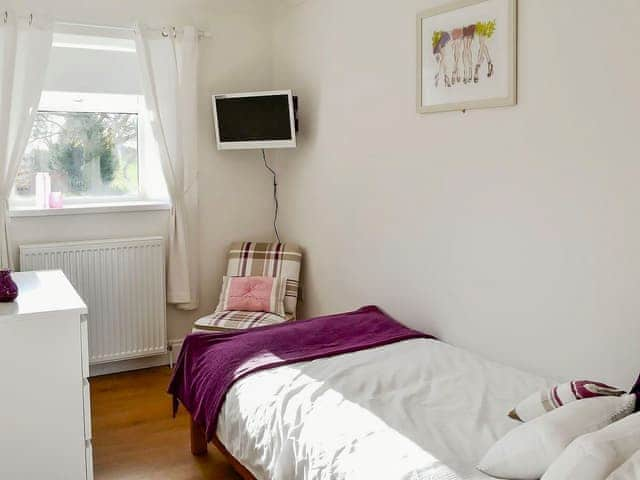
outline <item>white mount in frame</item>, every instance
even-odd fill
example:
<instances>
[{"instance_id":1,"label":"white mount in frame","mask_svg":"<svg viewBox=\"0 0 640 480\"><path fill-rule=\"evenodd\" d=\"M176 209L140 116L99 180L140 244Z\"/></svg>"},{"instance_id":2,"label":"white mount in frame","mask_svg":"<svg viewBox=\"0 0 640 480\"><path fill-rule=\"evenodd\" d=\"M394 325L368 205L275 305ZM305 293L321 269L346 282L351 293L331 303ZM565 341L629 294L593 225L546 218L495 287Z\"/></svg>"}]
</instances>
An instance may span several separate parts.
<instances>
[{"instance_id":1,"label":"white mount in frame","mask_svg":"<svg viewBox=\"0 0 640 480\"><path fill-rule=\"evenodd\" d=\"M417 14L417 112L428 113L515 105L517 101L517 0L456 0Z\"/></svg>"}]
</instances>

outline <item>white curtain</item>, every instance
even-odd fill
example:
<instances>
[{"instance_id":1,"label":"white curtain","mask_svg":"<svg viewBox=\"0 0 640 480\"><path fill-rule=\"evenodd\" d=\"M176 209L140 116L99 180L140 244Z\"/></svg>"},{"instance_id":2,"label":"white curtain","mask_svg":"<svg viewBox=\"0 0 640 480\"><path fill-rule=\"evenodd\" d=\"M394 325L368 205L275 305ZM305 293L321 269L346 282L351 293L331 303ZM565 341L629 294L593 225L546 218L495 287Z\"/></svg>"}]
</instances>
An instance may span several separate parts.
<instances>
[{"instance_id":1,"label":"white curtain","mask_svg":"<svg viewBox=\"0 0 640 480\"><path fill-rule=\"evenodd\" d=\"M0 12L0 229L0 267L5 268L13 268L13 262L9 234L9 197L30 135L40 98L51 50L53 24L49 19L31 15L18 18L10 12Z\"/></svg>"},{"instance_id":2,"label":"white curtain","mask_svg":"<svg viewBox=\"0 0 640 480\"><path fill-rule=\"evenodd\" d=\"M197 182L197 107L198 33L195 28L189 26L177 31L173 27L160 31L139 25L136 28L136 43L144 94L155 138L158 144L162 168L172 205L169 228L167 260L167 301L181 309L192 310L198 307L198 285L199 273L197 257L198 248L196 231L198 215Z\"/></svg>"}]
</instances>

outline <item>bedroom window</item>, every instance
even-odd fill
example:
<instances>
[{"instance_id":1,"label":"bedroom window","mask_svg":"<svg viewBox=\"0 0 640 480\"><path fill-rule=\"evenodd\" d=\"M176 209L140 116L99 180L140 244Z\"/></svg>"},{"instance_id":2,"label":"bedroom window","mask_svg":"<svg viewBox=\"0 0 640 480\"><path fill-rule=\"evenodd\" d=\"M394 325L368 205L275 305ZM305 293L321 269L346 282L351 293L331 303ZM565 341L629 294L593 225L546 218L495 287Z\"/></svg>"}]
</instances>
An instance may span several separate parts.
<instances>
[{"instance_id":1,"label":"bedroom window","mask_svg":"<svg viewBox=\"0 0 640 480\"><path fill-rule=\"evenodd\" d=\"M139 177L139 123L138 100L135 96L123 96L92 94L71 94L56 92L44 92L40 109L36 115L30 139L15 182L15 198L26 203L36 197L36 180L44 174L48 176L52 191L64 192L65 200L73 202L78 199L129 199L138 198L140 194Z\"/></svg>"},{"instance_id":2,"label":"bedroom window","mask_svg":"<svg viewBox=\"0 0 640 480\"><path fill-rule=\"evenodd\" d=\"M66 34L55 34L51 60L44 89L26 150L17 174L11 199L12 210L41 210L50 207L60 191L63 206L68 207L157 202L167 203L167 195L158 157L157 147L150 128L139 83L137 59L134 42L128 39Z\"/></svg>"}]
</instances>

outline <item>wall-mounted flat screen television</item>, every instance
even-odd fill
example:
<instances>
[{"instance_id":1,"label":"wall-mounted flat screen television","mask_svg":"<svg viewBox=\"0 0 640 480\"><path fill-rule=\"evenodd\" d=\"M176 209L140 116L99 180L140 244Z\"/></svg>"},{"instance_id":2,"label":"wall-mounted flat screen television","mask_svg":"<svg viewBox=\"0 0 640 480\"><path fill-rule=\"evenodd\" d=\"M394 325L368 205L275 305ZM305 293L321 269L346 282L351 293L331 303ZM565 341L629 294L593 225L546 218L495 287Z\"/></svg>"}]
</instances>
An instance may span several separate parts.
<instances>
[{"instance_id":1,"label":"wall-mounted flat screen television","mask_svg":"<svg viewBox=\"0 0 640 480\"><path fill-rule=\"evenodd\" d=\"M292 148L296 147L296 106L297 100L290 90L277 91L212 95L214 119L218 149L249 149Z\"/></svg>"}]
</instances>

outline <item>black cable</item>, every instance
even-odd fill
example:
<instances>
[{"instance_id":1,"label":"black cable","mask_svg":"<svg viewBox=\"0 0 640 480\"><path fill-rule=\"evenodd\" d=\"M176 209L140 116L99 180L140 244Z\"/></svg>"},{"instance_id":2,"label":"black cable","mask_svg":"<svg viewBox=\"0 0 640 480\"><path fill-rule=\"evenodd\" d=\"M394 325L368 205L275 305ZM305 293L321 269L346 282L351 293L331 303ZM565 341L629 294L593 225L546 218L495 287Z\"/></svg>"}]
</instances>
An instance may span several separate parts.
<instances>
[{"instance_id":1,"label":"black cable","mask_svg":"<svg viewBox=\"0 0 640 480\"><path fill-rule=\"evenodd\" d=\"M281 242L277 226L279 207L279 203L277 194L278 192L277 175L275 171L271 168L267 162L267 159L265 149L262 149L262 153L264 164L267 169L273 176L273 194L275 206L274 218L273 225L276 237L279 243Z\"/></svg>"}]
</instances>

